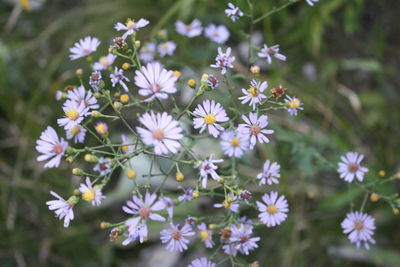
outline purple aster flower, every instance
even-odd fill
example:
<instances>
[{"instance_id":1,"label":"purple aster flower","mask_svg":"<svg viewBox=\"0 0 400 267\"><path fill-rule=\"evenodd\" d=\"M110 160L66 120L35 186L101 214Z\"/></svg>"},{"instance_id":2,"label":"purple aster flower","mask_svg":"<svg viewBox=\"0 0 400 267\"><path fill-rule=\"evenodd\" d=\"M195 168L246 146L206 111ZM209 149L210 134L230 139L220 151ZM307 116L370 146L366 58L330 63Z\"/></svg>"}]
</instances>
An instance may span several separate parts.
<instances>
[{"instance_id":1,"label":"purple aster flower","mask_svg":"<svg viewBox=\"0 0 400 267\"><path fill-rule=\"evenodd\" d=\"M52 191L49 193L58 199L56 200L47 201L46 203L48 206L49 210L54 210L54 211L56 215L60 220L64 220L64 226L66 229L69 225L70 221L74 219L74 217L73 208L74 204L66 200L61 197L56 193Z\"/></svg>"},{"instance_id":2,"label":"purple aster flower","mask_svg":"<svg viewBox=\"0 0 400 267\"><path fill-rule=\"evenodd\" d=\"M364 159L364 155L360 154L356 152L349 152L345 155L341 157L342 162L339 162L338 165L339 167L337 171L339 172L340 176L340 178L350 183L351 182L356 178L359 182L362 182L364 178L365 173L367 173L369 169L360 165L361 161Z\"/></svg>"},{"instance_id":3,"label":"purple aster flower","mask_svg":"<svg viewBox=\"0 0 400 267\"><path fill-rule=\"evenodd\" d=\"M90 55L92 52L96 51L97 47L100 45L100 41L96 38L93 38L89 36L88 36L83 39L80 39L78 43L77 41L74 45L74 47L70 48L71 55L69 56L71 60L76 60L76 59Z\"/></svg>"},{"instance_id":4,"label":"purple aster flower","mask_svg":"<svg viewBox=\"0 0 400 267\"><path fill-rule=\"evenodd\" d=\"M263 168L263 172L258 174L256 178L260 180L259 185L263 185L267 183L269 184L267 185L277 184L279 183L278 179L280 178L280 165L276 162L272 162L271 164L270 160L268 160L264 163Z\"/></svg>"},{"instance_id":5,"label":"purple aster flower","mask_svg":"<svg viewBox=\"0 0 400 267\"><path fill-rule=\"evenodd\" d=\"M215 138L219 137L220 132L224 131L225 128L220 125L219 123L228 121L229 119L227 116L225 109L220 105L222 104L217 103L213 100L206 99L202 104L199 104L193 112L198 117L193 119L195 129L199 129L201 134L207 127L210 134Z\"/></svg>"},{"instance_id":6,"label":"purple aster flower","mask_svg":"<svg viewBox=\"0 0 400 267\"><path fill-rule=\"evenodd\" d=\"M303 104L300 99L295 97L291 97L287 95L285 101L287 106L284 108L289 112L290 116L297 116L297 110L302 110L305 108L301 107Z\"/></svg>"},{"instance_id":7,"label":"purple aster flower","mask_svg":"<svg viewBox=\"0 0 400 267\"><path fill-rule=\"evenodd\" d=\"M242 118L245 122L245 124L239 124L238 129L241 134L246 136L250 141L250 149L253 149L258 139L258 143L269 143L270 139L265 135L274 133L274 130L266 129L268 122L268 115L261 115L259 116L255 113L249 113L249 116L242 115Z\"/></svg>"},{"instance_id":8,"label":"purple aster flower","mask_svg":"<svg viewBox=\"0 0 400 267\"><path fill-rule=\"evenodd\" d=\"M260 212L259 217L261 221L268 227L274 227L280 224L287 219L287 213L289 210L287 201L283 195L278 198L278 193L272 191L269 195L265 194L261 197L264 203L257 201L256 203Z\"/></svg>"},{"instance_id":9,"label":"purple aster flower","mask_svg":"<svg viewBox=\"0 0 400 267\"><path fill-rule=\"evenodd\" d=\"M189 267L215 267L216 265L216 264L210 261L208 261L206 257L201 257L203 258L196 259L191 262L188 266Z\"/></svg>"},{"instance_id":10,"label":"purple aster flower","mask_svg":"<svg viewBox=\"0 0 400 267\"><path fill-rule=\"evenodd\" d=\"M222 133L221 138L220 144L225 155L232 157L240 158L248 148L249 146L249 140L248 136L243 134L242 135L240 131L231 130L229 130Z\"/></svg>"},{"instance_id":11,"label":"purple aster flower","mask_svg":"<svg viewBox=\"0 0 400 267\"><path fill-rule=\"evenodd\" d=\"M67 96L68 99L75 102L79 105L82 103L90 110L95 110L99 108L99 106L97 102L97 99L95 98L90 90L86 91L84 87L85 86L79 86L78 88L74 88L73 90L68 91Z\"/></svg>"},{"instance_id":12,"label":"purple aster flower","mask_svg":"<svg viewBox=\"0 0 400 267\"><path fill-rule=\"evenodd\" d=\"M183 251L188 249L188 245L190 241L186 238L194 235L196 234L192 231L192 227L188 224L186 224L181 228L179 230L179 226L178 224L176 225L172 223L170 223L170 227L169 229L165 229L160 232L161 236L161 239L162 243L168 243L166 249L171 252L176 251L183 252Z\"/></svg>"},{"instance_id":13,"label":"purple aster flower","mask_svg":"<svg viewBox=\"0 0 400 267\"><path fill-rule=\"evenodd\" d=\"M223 208L228 209L233 212L238 214L240 205L239 204L237 201L237 197L230 193L229 193L225 199L220 205L220 203L214 204L214 207L217 208Z\"/></svg>"},{"instance_id":14,"label":"purple aster flower","mask_svg":"<svg viewBox=\"0 0 400 267\"><path fill-rule=\"evenodd\" d=\"M56 132L52 127L48 126L45 131L42 132L39 140L36 141L36 149L41 155L37 157L37 161L50 160L43 166L46 168L50 168L59 167L61 159L64 154L68 144L63 138L59 138Z\"/></svg>"},{"instance_id":15,"label":"purple aster flower","mask_svg":"<svg viewBox=\"0 0 400 267\"><path fill-rule=\"evenodd\" d=\"M197 226L197 227L199 231L199 236L201 239L205 244L206 248L212 248L215 244L213 240L212 239L212 231L208 229L205 223L204 222Z\"/></svg>"},{"instance_id":16,"label":"purple aster flower","mask_svg":"<svg viewBox=\"0 0 400 267\"><path fill-rule=\"evenodd\" d=\"M286 56L285 56L282 54L280 54L280 50L279 45L276 45L269 47L265 44L261 50L258 54L258 57L262 58L266 58L266 59L269 65L270 64L272 63L272 57L274 57L282 61L286 61Z\"/></svg>"},{"instance_id":17,"label":"purple aster flower","mask_svg":"<svg viewBox=\"0 0 400 267\"><path fill-rule=\"evenodd\" d=\"M216 63L211 65L210 66L210 67L215 68L221 68L221 73L223 76L226 72L228 67L229 68L234 68L233 64L231 64L235 61L235 57L234 56L230 56L231 52L231 48L229 46L224 53L221 48L222 47L218 47L218 54L215 60L216 60Z\"/></svg>"},{"instance_id":18,"label":"purple aster flower","mask_svg":"<svg viewBox=\"0 0 400 267\"><path fill-rule=\"evenodd\" d=\"M343 233L348 234L348 238L351 243L356 243L357 248L364 245L366 249L369 249L369 243L375 244L375 240L371 237L374 235L375 225L375 219L368 214L356 211L357 212L352 212L347 214L345 220L341 224L343 229Z\"/></svg>"},{"instance_id":19,"label":"purple aster flower","mask_svg":"<svg viewBox=\"0 0 400 267\"><path fill-rule=\"evenodd\" d=\"M115 72L110 74L110 78L112 83L112 87L115 87L117 83L118 84L121 85L126 92L130 91L129 90L127 86L124 81L129 82L131 81L126 77L125 77L123 73L123 69L118 69L116 66L114 70L114 71Z\"/></svg>"},{"instance_id":20,"label":"purple aster flower","mask_svg":"<svg viewBox=\"0 0 400 267\"><path fill-rule=\"evenodd\" d=\"M180 34L188 37L191 38L198 36L202 33L202 26L201 21L197 20L199 19L195 19L189 24L185 24L181 21L176 21L175 26L176 31Z\"/></svg>"},{"instance_id":21,"label":"purple aster flower","mask_svg":"<svg viewBox=\"0 0 400 267\"><path fill-rule=\"evenodd\" d=\"M95 166L93 170L97 172L99 172L99 176L104 176L111 172L112 171L111 164L110 160L103 158L105 157L100 157L99 160Z\"/></svg>"},{"instance_id":22,"label":"purple aster flower","mask_svg":"<svg viewBox=\"0 0 400 267\"><path fill-rule=\"evenodd\" d=\"M182 189L183 191L183 195L179 196L178 199L180 202L184 202L193 200L193 196L192 196L194 189L192 188L186 188L186 189L180 186L178 188Z\"/></svg>"},{"instance_id":23,"label":"purple aster flower","mask_svg":"<svg viewBox=\"0 0 400 267\"><path fill-rule=\"evenodd\" d=\"M212 159L212 154L208 160L203 160L194 166L200 169L200 175L202 178L202 187L206 189L207 184L208 176L211 176L211 178L217 181L220 179L219 175L215 172L218 168L218 166L214 164L223 162L223 159Z\"/></svg>"},{"instance_id":24,"label":"purple aster flower","mask_svg":"<svg viewBox=\"0 0 400 267\"><path fill-rule=\"evenodd\" d=\"M234 225L231 226L231 233L230 242L234 249L242 254L249 255L249 252L259 246L255 243L260 240L260 237L251 237L253 233L252 228L253 227L247 228L242 224L238 226Z\"/></svg>"}]
</instances>

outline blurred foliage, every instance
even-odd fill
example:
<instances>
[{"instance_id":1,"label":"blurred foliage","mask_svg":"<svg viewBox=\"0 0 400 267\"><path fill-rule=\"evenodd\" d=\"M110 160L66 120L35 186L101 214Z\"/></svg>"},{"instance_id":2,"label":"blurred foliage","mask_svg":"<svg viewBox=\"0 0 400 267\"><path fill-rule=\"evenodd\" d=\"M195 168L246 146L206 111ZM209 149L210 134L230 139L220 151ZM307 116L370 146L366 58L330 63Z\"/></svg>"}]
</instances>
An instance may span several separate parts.
<instances>
[{"instance_id":1,"label":"blurred foliage","mask_svg":"<svg viewBox=\"0 0 400 267\"><path fill-rule=\"evenodd\" d=\"M283 170L282 188L288 196L292 211L287 221L279 229L258 231L263 241L251 257L269 266L399 266L400 233L397 229L399 220L383 202L368 203L366 210L377 218L376 245L369 251L355 251L341 232L339 224L348 210L350 199L362 195L357 190L350 195L345 184L328 164L335 164L343 152L355 150L365 154L370 171L366 180L375 178L381 168L389 174L399 171L400 145L399 131L400 124L399 91L400 25L397 21L400 2L395 0L379 1L353 0L322 0L312 8L301 1L257 24L254 30L269 44L279 43L288 60L285 64L276 64L262 73L272 87L282 82L289 90L289 94L299 96L305 102L305 110L295 120L274 112L270 116L276 131L275 140L260 151L256 163L271 158L280 162ZM210 23L227 24L232 33L228 45L240 50L243 33L249 30L249 21L245 17L234 24L222 14L228 1L194 0L55 0L49 1L29 0L29 11L22 8L19 1L1 1L0 8L0 152L0 266L140 266L146 266L143 254L138 247L123 247L108 242L107 233L97 227L102 218L120 219L122 201L113 203L99 210L79 208L77 212L79 218L67 229L48 211L45 202L49 197L48 190L53 189L63 195L69 194L79 181L70 175L70 167L66 165L57 170L44 170L35 161L34 143L46 125L53 124L62 111L53 94L74 80L74 71L80 64L68 60L68 50L78 39L87 35L96 36L105 44L110 42L112 34L118 35L112 28L113 24L129 17L150 19L152 26L140 32L145 41L162 28L168 29L170 38L178 43L177 55L166 60L167 65L176 69L184 68L197 79L215 56L216 45L201 37L191 40L178 36L174 31L174 21L180 19L186 22L197 17L206 25ZM284 4L284 0L256 1L256 18L277 6ZM399 192L399 182L386 186L386 193ZM237 57L243 66L247 66L246 51ZM244 72L235 79L238 90L243 83ZM232 1L247 12L246 1ZM189 255L199 253L199 246L189 250ZM103 45L98 55L105 53L107 46ZM154 245L151 239L143 250ZM183 263L188 261L188 255L184 255ZM207 206L198 208L208 212ZM222 101L223 94L216 94Z\"/></svg>"}]
</instances>

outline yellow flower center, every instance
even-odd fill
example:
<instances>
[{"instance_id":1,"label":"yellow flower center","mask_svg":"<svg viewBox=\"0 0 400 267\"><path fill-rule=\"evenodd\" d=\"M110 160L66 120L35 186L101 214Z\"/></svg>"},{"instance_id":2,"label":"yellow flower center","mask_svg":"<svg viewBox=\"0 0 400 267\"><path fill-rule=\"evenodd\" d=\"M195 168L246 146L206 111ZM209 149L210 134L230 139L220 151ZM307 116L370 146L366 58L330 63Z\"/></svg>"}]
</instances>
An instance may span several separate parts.
<instances>
[{"instance_id":1,"label":"yellow flower center","mask_svg":"<svg viewBox=\"0 0 400 267\"><path fill-rule=\"evenodd\" d=\"M130 148L126 145L125 145L121 147L121 150L126 153L129 149Z\"/></svg>"},{"instance_id":2,"label":"yellow flower center","mask_svg":"<svg viewBox=\"0 0 400 267\"><path fill-rule=\"evenodd\" d=\"M209 234L208 231L201 231L199 234L200 237L203 242L207 240L209 238Z\"/></svg>"},{"instance_id":3,"label":"yellow flower center","mask_svg":"<svg viewBox=\"0 0 400 267\"><path fill-rule=\"evenodd\" d=\"M85 193L82 194L82 199L88 202L92 201L93 200L94 200L96 195L94 190L92 189L87 190Z\"/></svg>"},{"instance_id":4,"label":"yellow flower center","mask_svg":"<svg viewBox=\"0 0 400 267\"><path fill-rule=\"evenodd\" d=\"M215 123L216 119L214 115L210 114L207 114L204 118L205 123L209 125Z\"/></svg>"},{"instance_id":5,"label":"yellow flower center","mask_svg":"<svg viewBox=\"0 0 400 267\"><path fill-rule=\"evenodd\" d=\"M164 43L163 45L162 43L162 47L164 50L168 50L169 46L169 44L168 43Z\"/></svg>"},{"instance_id":6,"label":"yellow flower center","mask_svg":"<svg viewBox=\"0 0 400 267\"><path fill-rule=\"evenodd\" d=\"M80 131L80 126L77 125L75 126L72 128L71 127L70 133L74 136L78 135Z\"/></svg>"},{"instance_id":7,"label":"yellow flower center","mask_svg":"<svg viewBox=\"0 0 400 267\"><path fill-rule=\"evenodd\" d=\"M250 87L247 91L254 97L258 96L258 92L257 88L253 87Z\"/></svg>"},{"instance_id":8,"label":"yellow flower center","mask_svg":"<svg viewBox=\"0 0 400 267\"><path fill-rule=\"evenodd\" d=\"M103 135L107 133L107 128L105 124L99 123L101 124L96 125L96 127L95 127L97 132L101 135Z\"/></svg>"},{"instance_id":9,"label":"yellow flower center","mask_svg":"<svg viewBox=\"0 0 400 267\"><path fill-rule=\"evenodd\" d=\"M267 209L267 212L272 215L276 213L277 213L278 209L275 205L271 204L273 205L269 205Z\"/></svg>"},{"instance_id":10,"label":"yellow flower center","mask_svg":"<svg viewBox=\"0 0 400 267\"><path fill-rule=\"evenodd\" d=\"M231 145L232 147L236 147L239 146L240 142L238 138L237 139L236 137L231 140Z\"/></svg>"},{"instance_id":11,"label":"yellow flower center","mask_svg":"<svg viewBox=\"0 0 400 267\"><path fill-rule=\"evenodd\" d=\"M292 101L288 102L288 105L290 109L295 109L299 107L300 105L300 100L296 98L295 97Z\"/></svg>"},{"instance_id":12,"label":"yellow flower center","mask_svg":"<svg viewBox=\"0 0 400 267\"><path fill-rule=\"evenodd\" d=\"M136 22L135 24L134 20L129 19L126 23L127 28L130 29L135 29L136 25Z\"/></svg>"},{"instance_id":13,"label":"yellow flower center","mask_svg":"<svg viewBox=\"0 0 400 267\"><path fill-rule=\"evenodd\" d=\"M65 115L66 113L66 115L70 120L74 120L78 119L79 115L79 113L77 111L73 109L74 110L70 110L66 111Z\"/></svg>"},{"instance_id":14,"label":"yellow flower center","mask_svg":"<svg viewBox=\"0 0 400 267\"><path fill-rule=\"evenodd\" d=\"M231 207L231 203L233 203L227 200L225 200L222 204L225 209L227 209Z\"/></svg>"},{"instance_id":15,"label":"yellow flower center","mask_svg":"<svg viewBox=\"0 0 400 267\"><path fill-rule=\"evenodd\" d=\"M100 60L101 65L103 65L105 67L109 65L109 62L106 57L101 57Z\"/></svg>"}]
</instances>

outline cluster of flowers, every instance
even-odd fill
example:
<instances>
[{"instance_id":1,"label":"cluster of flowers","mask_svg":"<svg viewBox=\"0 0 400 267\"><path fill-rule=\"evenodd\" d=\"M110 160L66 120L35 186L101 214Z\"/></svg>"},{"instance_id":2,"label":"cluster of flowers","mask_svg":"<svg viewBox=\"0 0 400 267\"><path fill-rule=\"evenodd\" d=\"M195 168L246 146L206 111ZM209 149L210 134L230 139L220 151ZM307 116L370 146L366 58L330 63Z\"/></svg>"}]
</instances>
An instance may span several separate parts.
<instances>
[{"instance_id":1,"label":"cluster of flowers","mask_svg":"<svg viewBox=\"0 0 400 267\"><path fill-rule=\"evenodd\" d=\"M258 182L260 186L279 184L280 164L267 159L262 170L254 179L238 172L236 160L256 149L258 144L270 143L268 136L275 132L267 127L270 121L264 111L284 109L292 116L296 116L303 105L299 98L287 96L285 88L280 85L270 90L270 94L266 95L268 82L257 79L260 68L254 64L250 69L251 77L248 88L242 88L243 95L238 96L229 82L228 71L234 67L235 58L230 47L225 48L219 47L215 62L209 66L219 70L234 105L244 104L239 108L227 110L215 100L205 99L194 108L194 103L209 92L217 89L219 85L218 75L202 74L199 87L192 78L187 83L186 89L195 90L195 95L185 108L180 108L173 94L179 92L181 72L168 70L154 58L157 50L160 58L174 53L177 45L171 41L159 43L151 42L142 47L136 36L138 31L150 23L144 19L136 20L129 19L125 24L118 22L114 28L118 31L124 31L123 35L114 39L107 55L90 64L92 71L88 78L88 85L83 82L83 72L80 68L77 72L81 85L77 86L67 86L66 92L57 92L56 98L65 100L63 106L64 116L57 120L58 126L64 129L67 140L72 140L77 146L85 142L87 133L91 135L101 144L93 147L76 148L58 135L55 129L48 126L37 141L38 161L47 161L44 167L49 168L59 167L62 158L71 163L83 153L85 161L94 163L93 174L78 168L72 170L74 175L86 177L68 200L51 191L56 200L47 201L47 205L67 227L74 218L74 207L82 200L98 207L106 197L102 191L117 168L122 168L130 179L136 178L136 172L131 165L131 159L142 154L165 158L174 162L169 171L163 171L164 183L176 165L176 180L181 183L185 176L180 170L179 165L188 165L194 168L198 179L195 186L185 188L178 186L184 193L176 199L167 196L161 187L151 193L151 184L143 186L133 180L133 196L122 208L129 218L119 223L102 223L101 228L111 228L110 239L115 241L120 237L124 237L123 246L136 241L142 243L148 240L148 225L151 221L168 222L167 227L160 232L161 242L166 244L166 250L183 252L187 248L196 233L207 249L216 246L213 234L219 232L222 251L227 255L248 254L257 247L260 238L254 235L253 229L257 226L276 227L287 219L289 208L285 196L273 191L263 194L258 202L251 203L252 193L245 188L249 182ZM222 220L216 221L217 216L187 217L181 224L175 223L174 207L194 200L201 195L222 198L212 206L226 210ZM351 242L368 247L368 243L373 243L374 218L361 212L355 212L347 215L342 225ZM203 158L199 157L187 143L196 141L198 137L218 139L223 154L230 160L230 164L224 164L224 159L215 159L213 155ZM363 157L355 153L348 153L339 164L340 177L351 183L356 178L361 182L367 169L359 165ZM71 61L88 56L97 50L100 44L98 38L86 37L71 47ZM131 140L125 135L121 136L121 143L113 144L109 137L110 133L108 123L101 121L93 122L99 118L122 121L135 138ZM265 45L258 50L257 56L271 65L273 57L284 62L287 58L280 53L279 45L269 46ZM189 26L178 20L175 25L177 32L190 38L200 35L203 30L200 21L195 19ZM225 43L230 36L227 27L211 25L205 28L205 36L218 43ZM138 118L139 126L127 122L121 111L127 108L137 108L145 111ZM234 22L245 14L230 2L225 12ZM254 221L240 215L242 206L258 209L258 220ZM204 257L193 261L189 266L216 266ZM134 79L129 79L123 72L134 69ZM127 61L119 68L116 63L118 58ZM192 125L199 135L186 128L186 124ZM165 108L165 104L174 104L172 111ZM252 109L246 114L242 114L241 109ZM114 99L109 90L115 87ZM102 78L108 71L109 81ZM154 109L157 103L162 111ZM103 113L111 109L110 115ZM136 90L139 97L132 95Z\"/></svg>"}]
</instances>

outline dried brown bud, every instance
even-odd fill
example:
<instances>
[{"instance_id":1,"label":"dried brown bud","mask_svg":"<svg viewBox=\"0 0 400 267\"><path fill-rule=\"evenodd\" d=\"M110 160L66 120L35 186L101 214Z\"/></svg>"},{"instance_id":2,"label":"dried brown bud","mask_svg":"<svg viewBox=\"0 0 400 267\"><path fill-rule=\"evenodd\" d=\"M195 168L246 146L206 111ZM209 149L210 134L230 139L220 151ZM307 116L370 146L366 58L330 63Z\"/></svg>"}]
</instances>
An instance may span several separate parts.
<instances>
[{"instance_id":1,"label":"dried brown bud","mask_svg":"<svg viewBox=\"0 0 400 267\"><path fill-rule=\"evenodd\" d=\"M284 94L285 96L285 91L288 90L281 85L280 85L272 89L271 90L272 96L276 99L278 99L282 97Z\"/></svg>"}]
</instances>

